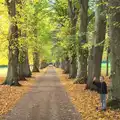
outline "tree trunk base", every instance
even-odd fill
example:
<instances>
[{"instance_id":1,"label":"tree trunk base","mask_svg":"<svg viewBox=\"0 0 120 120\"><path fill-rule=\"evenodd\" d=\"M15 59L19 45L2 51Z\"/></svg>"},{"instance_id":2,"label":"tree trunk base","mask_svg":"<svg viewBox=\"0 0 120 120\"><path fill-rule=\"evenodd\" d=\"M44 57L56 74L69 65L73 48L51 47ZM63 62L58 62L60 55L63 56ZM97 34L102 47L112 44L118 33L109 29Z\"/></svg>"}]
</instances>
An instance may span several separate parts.
<instances>
[{"instance_id":1,"label":"tree trunk base","mask_svg":"<svg viewBox=\"0 0 120 120\"><path fill-rule=\"evenodd\" d=\"M37 68L33 68L32 72L39 72L41 71Z\"/></svg>"},{"instance_id":2,"label":"tree trunk base","mask_svg":"<svg viewBox=\"0 0 120 120\"><path fill-rule=\"evenodd\" d=\"M107 106L111 108L112 109L120 109L120 100L115 99L117 100L112 100L108 101Z\"/></svg>"},{"instance_id":3,"label":"tree trunk base","mask_svg":"<svg viewBox=\"0 0 120 120\"><path fill-rule=\"evenodd\" d=\"M36 72L41 72L39 71L32 71L33 73Z\"/></svg>"},{"instance_id":4,"label":"tree trunk base","mask_svg":"<svg viewBox=\"0 0 120 120\"><path fill-rule=\"evenodd\" d=\"M18 81L26 81L28 80L24 77L20 77L20 80Z\"/></svg>"},{"instance_id":5,"label":"tree trunk base","mask_svg":"<svg viewBox=\"0 0 120 120\"><path fill-rule=\"evenodd\" d=\"M76 80L72 83L77 84L85 84L85 80L82 78L76 78Z\"/></svg>"},{"instance_id":6,"label":"tree trunk base","mask_svg":"<svg viewBox=\"0 0 120 120\"><path fill-rule=\"evenodd\" d=\"M73 79L77 76L73 75L69 75L68 79L69 77L69 79Z\"/></svg>"},{"instance_id":7,"label":"tree trunk base","mask_svg":"<svg viewBox=\"0 0 120 120\"><path fill-rule=\"evenodd\" d=\"M22 86L19 82L15 82L9 83L5 81L6 82L4 82L0 85L4 85L15 86Z\"/></svg>"},{"instance_id":8,"label":"tree trunk base","mask_svg":"<svg viewBox=\"0 0 120 120\"><path fill-rule=\"evenodd\" d=\"M26 77L27 78L31 78L31 74L32 76L31 71L29 75L26 75L24 74L20 76L20 80L18 81L27 81Z\"/></svg>"},{"instance_id":9,"label":"tree trunk base","mask_svg":"<svg viewBox=\"0 0 120 120\"><path fill-rule=\"evenodd\" d=\"M32 72L28 73L30 74L24 75L24 77L28 77L28 78L32 76Z\"/></svg>"},{"instance_id":10,"label":"tree trunk base","mask_svg":"<svg viewBox=\"0 0 120 120\"><path fill-rule=\"evenodd\" d=\"M31 78L32 74L28 75L25 75L26 78Z\"/></svg>"},{"instance_id":11,"label":"tree trunk base","mask_svg":"<svg viewBox=\"0 0 120 120\"><path fill-rule=\"evenodd\" d=\"M66 71L63 71L64 74L68 74L70 72Z\"/></svg>"}]
</instances>

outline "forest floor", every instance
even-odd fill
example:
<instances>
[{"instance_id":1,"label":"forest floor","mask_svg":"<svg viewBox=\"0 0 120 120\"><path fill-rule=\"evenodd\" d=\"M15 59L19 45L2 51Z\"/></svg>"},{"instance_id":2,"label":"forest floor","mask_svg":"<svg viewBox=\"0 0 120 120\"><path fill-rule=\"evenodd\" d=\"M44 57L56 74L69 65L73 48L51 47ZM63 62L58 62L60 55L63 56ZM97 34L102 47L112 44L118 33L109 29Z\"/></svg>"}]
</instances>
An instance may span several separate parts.
<instances>
[{"instance_id":1,"label":"forest floor","mask_svg":"<svg viewBox=\"0 0 120 120\"><path fill-rule=\"evenodd\" d=\"M77 110L80 114L82 118L82 120L120 120L120 110L112 110L109 108L104 112L97 110L96 107L100 107L100 103L99 94L93 91L85 90L84 91L85 85L83 84L73 84L73 80L68 79L68 75L64 74L62 70L57 68L55 69L57 73L57 76L53 69L46 68L40 73L34 73L32 78L28 78L28 81L19 81L22 85L22 87L20 87L0 86L0 115L6 114L9 110L13 111L9 114L13 118L9 120L16 120L16 117L24 117L20 119L23 120L27 117L25 113L26 113L30 112L30 120L35 119L36 120L42 117L43 118L51 120L56 119L56 118L61 120L68 117L68 118L72 120L76 120L78 119L73 119L74 116L78 112L74 111L72 104L69 101L63 88L63 87L64 86L71 100ZM59 77L61 82L64 85L62 86L61 87L58 77ZM2 83L4 79L5 78L0 78L0 83ZM35 77L39 78L38 79L36 83L34 77ZM109 81L106 77L106 81L109 85ZM38 110L40 114L37 114ZM32 111L33 114L31 114ZM72 115L73 112L74 115ZM19 99L22 98L21 100Z\"/></svg>"},{"instance_id":2,"label":"forest floor","mask_svg":"<svg viewBox=\"0 0 120 120\"><path fill-rule=\"evenodd\" d=\"M6 115L2 116L2 119L7 120L80 120L81 117L79 113L75 108L71 102L68 95L60 81L53 67L48 67L47 70L44 75L40 76L39 73L37 74L36 78L36 82L28 93L23 96L11 111L9 111Z\"/></svg>"},{"instance_id":3,"label":"forest floor","mask_svg":"<svg viewBox=\"0 0 120 120\"><path fill-rule=\"evenodd\" d=\"M70 97L72 102L80 113L82 117L82 120L120 120L120 110L112 110L109 108L106 109L108 110L104 112L96 109L98 107L100 107L100 103L99 94L93 91L88 90L84 90L85 86L85 84L73 84L73 80L68 79L68 75L65 74L64 75L62 70L58 68L56 68L57 73L62 83L66 89L66 90L68 93ZM109 84L109 82L107 78L106 79L107 84Z\"/></svg>"},{"instance_id":4,"label":"forest floor","mask_svg":"<svg viewBox=\"0 0 120 120\"><path fill-rule=\"evenodd\" d=\"M23 86L17 87L5 85L0 85L0 116L7 113L8 111L12 109L22 96L30 90L31 86L35 83L35 78L33 77L38 75L36 74L42 75L45 71L45 69L43 69L41 73L33 73L32 77L31 78L27 78L26 77L27 81L22 81L18 82ZM3 83L4 79L5 79L4 77L0 77L0 84Z\"/></svg>"}]
</instances>

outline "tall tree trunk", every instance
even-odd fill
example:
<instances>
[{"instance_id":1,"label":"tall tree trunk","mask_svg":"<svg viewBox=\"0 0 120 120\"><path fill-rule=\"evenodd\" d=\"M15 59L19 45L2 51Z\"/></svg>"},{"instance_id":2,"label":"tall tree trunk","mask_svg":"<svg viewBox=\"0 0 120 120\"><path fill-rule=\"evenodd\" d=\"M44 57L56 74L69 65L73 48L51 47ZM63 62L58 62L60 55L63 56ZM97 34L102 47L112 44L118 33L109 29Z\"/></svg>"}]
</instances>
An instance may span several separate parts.
<instances>
[{"instance_id":1,"label":"tall tree trunk","mask_svg":"<svg viewBox=\"0 0 120 120\"><path fill-rule=\"evenodd\" d=\"M24 42L20 47L22 48L20 49L19 50L19 68L18 66L19 70L19 74L20 80L25 80L25 77L31 77L31 73L29 63L28 54L28 50L26 42ZM21 19L21 12L23 8L24 4L23 5L21 0L16 0L16 3L18 6L17 5L18 9L17 14ZM22 29L19 28L19 37L25 41L26 41L26 32L24 31L23 33ZM19 24L23 25L22 24L24 23L20 21L19 20Z\"/></svg>"},{"instance_id":2,"label":"tall tree trunk","mask_svg":"<svg viewBox=\"0 0 120 120\"><path fill-rule=\"evenodd\" d=\"M63 69L64 69L64 60L62 58L60 61L60 68Z\"/></svg>"},{"instance_id":3,"label":"tall tree trunk","mask_svg":"<svg viewBox=\"0 0 120 120\"><path fill-rule=\"evenodd\" d=\"M76 80L74 83L84 83L84 81L87 77L87 64L88 52L87 48L83 49L82 46L83 45L86 43L87 43L86 36L87 32L88 18L88 0L81 0L80 2L79 0L80 8L80 30L79 35L80 33L78 47L77 61L78 63L77 62L78 66Z\"/></svg>"},{"instance_id":4,"label":"tall tree trunk","mask_svg":"<svg viewBox=\"0 0 120 120\"><path fill-rule=\"evenodd\" d=\"M55 63L55 67L58 68L59 68L60 64L59 60L58 59Z\"/></svg>"},{"instance_id":5,"label":"tall tree trunk","mask_svg":"<svg viewBox=\"0 0 120 120\"><path fill-rule=\"evenodd\" d=\"M19 57L22 57L23 55L22 61L19 62L19 70L20 80L24 80L26 76L27 77L31 77L31 73L29 64L28 53L28 49L25 49L21 56Z\"/></svg>"},{"instance_id":6,"label":"tall tree trunk","mask_svg":"<svg viewBox=\"0 0 120 120\"><path fill-rule=\"evenodd\" d=\"M120 0L107 0L109 1L110 17L110 41L111 57L111 75L112 79L111 77L112 81L112 100L119 100L120 102L120 53L119 55L120 49L120 23L119 25L120 21L120 7L119 9L120 4ZM117 102L116 103L117 105Z\"/></svg>"},{"instance_id":7,"label":"tall tree trunk","mask_svg":"<svg viewBox=\"0 0 120 120\"><path fill-rule=\"evenodd\" d=\"M10 0L12 1L6 0L7 5L8 9L8 13L10 17L10 21L9 34L8 38L9 42L9 48L8 46L9 53L8 60L9 58L8 69L7 76L5 82L2 84L13 85L21 85L18 82L19 78L18 71L18 57L19 53L18 46L18 31L17 22L14 20L12 19L15 18L16 14L16 5L15 0Z\"/></svg>"},{"instance_id":8,"label":"tall tree trunk","mask_svg":"<svg viewBox=\"0 0 120 120\"><path fill-rule=\"evenodd\" d=\"M88 73L89 71L88 76L89 74L88 79L88 85L90 89L92 84L92 79L93 77L97 77L98 80L99 78L99 77L101 74L101 65L103 52L104 44L105 37L106 31L106 20L105 9L105 5L100 3L102 3L102 0L96 0L96 4L98 4L96 8L95 15L95 33L94 46L92 52L92 57L88 57L90 58L88 64L89 62L88 68L88 70L89 68ZM89 67L92 67L92 71L90 71L91 68Z\"/></svg>"},{"instance_id":9,"label":"tall tree trunk","mask_svg":"<svg viewBox=\"0 0 120 120\"><path fill-rule=\"evenodd\" d=\"M69 64L70 66L69 61L69 57L66 57L65 60L64 69L64 73L67 74L69 73Z\"/></svg>"},{"instance_id":10,"label":"tall tree trunk","mask_svg":"<svg viewBox=\"0 0 120 120\"><path fill-rule=\"evenodd\" d=\"M39 67L40 57L39 52L35 50L33 53L33 70L31 71L35 72L39 72Z\"/></svg>"},{"instance_id":11,"label":"tall tree trunk","mask_svg":"<svg viewBox=\"0 0 120 120\"><path fill-rule=\"evenodd\" d=\"M70 63L69 74L69 78L75 78L77 74L77 67L76 63L77 65L76 60L76 52L73 56L72 54L72 58L70 59Z\"/></svg>"},{"instance_id":12,"label":"tall tree trunk","mask_svg":"<svg viewBox=\"0 0 120 120\"><path fill-rule=\"evenodd\" d=\"M70 54L72 54L70 57L70 67L69 74L69 78L75 78L77 73L76 57L76 27L78 15L78 10L74 4L73 4L71 0L68 0L69 13L70 19L70 33L71 37L70 41L71 39L70 44L70 48L71 46L70 50Z\"/></svg>"},{"instance_id":13,"label":"tall tree trunk","mask_svg":"<svg viewBox=\"0 0 120 120\"><path fill-rule=\"evenodd\" d=\"M71 51L70 49L70 54L71 54L69 58L70 60L69 66L70 64L69 69L69 78L75 78L77 74L77 66L76 53L76 31L75 30L71 30L72 35L71 33L72 37L72 42L73 40L71 47L72 45ZM74 25L74 27L75 27L75 26Z\"/></svg>"},{"instance_id":14,"label":"tall tree trunk","mask_svg":"<svg viewBox=\"0 0 120 120\"><path fill-rule=\"evenodd\" d=\"M39 51L40 47L39 49L38 35L38 30L36 26L38 25L38 21L37 16L39 12L38 8L36 7L35 6L34 16L35 16L34 20L35 26L33 26L34 39L35 37L34 42L33 55L33 70L31 71L35 72L39 72L40 68L39 70L40 66L40 49ZM32 5L33 0L31 3Z\"/></svg>"},{"instance_id":15,"label":"tall tree trunk","mask_svg":"<svg viewBox=\"0 0 120 120\"><path fill-rule=\"evenodd\" d=\"M88 79L87 83L89 88L93 88L94 87L92 83L93 77L93 63L94 65L93 60L93 50L94 46L93 45L89 52L88 61Z\"/></svg>"},{"instance_id":16,"label":"tall tree trunk","mask_svg":"<svg viewBox=\"0 0 120 120\"><path fill-rule=\"evenodd\" d=\"M42 62L41 60L40 67L42 69L48 66L47 62L44 60Z\"/></svg>"}]
</instances>

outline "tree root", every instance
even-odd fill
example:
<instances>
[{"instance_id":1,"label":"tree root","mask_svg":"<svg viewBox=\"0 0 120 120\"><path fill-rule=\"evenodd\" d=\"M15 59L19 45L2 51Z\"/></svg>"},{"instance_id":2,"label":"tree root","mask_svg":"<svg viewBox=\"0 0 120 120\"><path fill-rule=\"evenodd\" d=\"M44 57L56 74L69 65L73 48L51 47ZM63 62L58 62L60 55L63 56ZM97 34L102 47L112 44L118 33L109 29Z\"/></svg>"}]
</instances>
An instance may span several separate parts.
<instances>
[{"instance_id":1,"label":"tree root","mask_svg":"<svg viewBox=\"0 0 120 120\"><path fill-rule=\"evenodd\" d=\"M11 82L4 81L6 82L4 82L0 85L4 85L15 86L23 86L18 82L14 82L14 80L11 84Z\"/></svg>"},{"instance_id":2,"label":"tree root","mask_svg":"<svg viewBox=\"0 0 120 120\"><path fill-rule=\"evenodd\" d=\"M85 84L85 79L81 78L76 78L76 80L72 83L77 84Z\"/></svg>"},{"instance_id":3,"label":"tree root","mask_svg":"<svg viewBox=\"0 0 120 120\"><path fill-rule=\"evenodd\" d=\"M76 77L73 76L69 76L68 79L74 79Z\"/></svg>"},{"instance_id":4,"label":"tree root","mask_svg":"<svg viewBox=\"0 0 120 120\"><path fill-rule=\"evenodd\" d=\"M26 81L28 80L24 77L21 77L19 81Z\"/></svg>"},{"instance_id":5,"label":"tree root","mask_svg":"<svg viewBox=\"0 0 120 120\"><path fill-rule=\"evenodd\" d=\"M41 72L38 70L34 70L31 72Z\"/></svg>"},{"instance_id":6,"label":"tree root","mask_svg":"<svg viewBox=\"0 0 120 120\"><path fill-rule=\"evenodd\" d=\"M65 71L64 69L63 74L68 74L69 72L70 71Z\"/></svg>"},{"instance_id":7,"label":"tree root","mask_svg":"<svg viewBox=\"0 0 120 120\"><path fill-rule=\"evenodd\" d=\"M111 108L112 109L120 109L120 100L115 99L117 100L112 100L108 101L107 106Z\"/></svg>"}]
</instances>

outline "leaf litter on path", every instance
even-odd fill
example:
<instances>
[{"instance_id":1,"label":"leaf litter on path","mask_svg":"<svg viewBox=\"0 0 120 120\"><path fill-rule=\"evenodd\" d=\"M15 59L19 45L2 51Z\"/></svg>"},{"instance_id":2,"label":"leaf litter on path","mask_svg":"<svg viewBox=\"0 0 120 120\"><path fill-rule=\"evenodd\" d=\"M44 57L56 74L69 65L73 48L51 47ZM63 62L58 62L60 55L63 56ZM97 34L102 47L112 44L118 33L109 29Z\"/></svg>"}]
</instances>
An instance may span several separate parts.
<instances>
[{"instance_id":1,"label":"leaf litter on path","mask_svg":"<svg viewBox=\"0 0 120 120\"><path fill-rule=\"evenodd\" d=\"M27 92L34 82L34 80L30 78L28 78L27 81L20 81L20 84L23 86L17 87L5 85L0 85L0 115L2 115L8 112L8 110L12 109L12 108L23 95L23 94ZM1 82L3 80L0 80L0 84Z\"/></svg>"},{"instance_id":2,"label":"leaf litter on path","mask_svg":"<svg viewBox=\"0 0 120 120\"><path fill-rule=\"evenodd\" d=\"M47 69L42 69L40 73L33 73L32 77L31 78L27 78L26 77L27 81L19 81L19 83L23 86L18 87L16 86L0 85L0 116L7 113L7 112L13 108L13 107L24 94L28 92L31 87L35 82L35 77L39 75L39 76L42 75L43 75L46 70ZM0 76L0 84L3 83L3 82L5 78L1 78Z\"/></svg>"},{"instance_id":3,"label":"leaf litter on path","mask_svg":"<svg viewBox=\"0 0 120 120\"><path fill-rule=\"evenodd\" d=\"M120 120L120 110L112 110L108 108L107 111L103 112L104 111L100 111L95 108L100 107L101 104L100 103L99 94L94 91L86 90L84 90L85 86L84 84L73 84L73 81L69 79L68 80L68 75L65 74L64 75L62 70L58 68L56 68L56 70L61 82L66 89L66 90L68 93L72 102L75 106L76 108L80 113L82 117L82 120ZM108 84L108 81L107 82Z\"/></svg>"}]
</instances>

